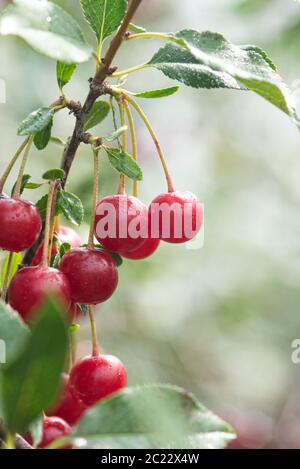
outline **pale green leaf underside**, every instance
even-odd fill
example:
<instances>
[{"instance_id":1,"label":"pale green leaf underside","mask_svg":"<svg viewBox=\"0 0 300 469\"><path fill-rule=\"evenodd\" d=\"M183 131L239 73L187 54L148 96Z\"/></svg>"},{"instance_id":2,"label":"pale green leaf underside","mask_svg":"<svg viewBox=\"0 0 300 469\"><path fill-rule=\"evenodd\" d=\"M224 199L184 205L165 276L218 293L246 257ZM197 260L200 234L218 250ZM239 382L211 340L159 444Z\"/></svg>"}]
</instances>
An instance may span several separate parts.
<instances>
[{"instance_id":1,"label":"pale green leaf underside","mask_svg":"<svg viewBox=\"0 0 300 469\"><path fill-rule=\"evenodd\" d=\"M235 46L218 33L206 32L200 32L193 30L183 30L175 35L186 43L186 48L180 48L172 44L167 44L158 51L148 64L157 68L172 79L176 79L190 86L197 88L224 88L247 89L252 90L269 101L298 122L294 104L290 93L280 77L275 71L275 66L263 50L255 46Z\"/></svg>"},{"instance_id":2,"label":"pale green leaf underside","mask_svg":"<svg viewBox=\"0 0 300 469\"><path fill-rule=\"evenodd\" d=\"M120 24L125 14L127 7L127 0L81 0L81 5L85 16L87 20L97 36L100 41L102 28L103 28L103 33L102 40L103 40L116 30Z\"/></svg>"},{"instance_id":3,"label":"pale green leaf underside","mask_svg":"<svg viewBox=\"0 0 300 469\"><path fill-rule=\"evenodd\" d=\"M57 207L64 215L70 222L77 226L78 226L82 223L84 216L84 210L83 205L80 199L76 195L62 190L59 192L57 202Z\"/></svg>"},{"instance_id":4,"label":"pale green leaf underside","mask_svg":"<svg viewBox=\"0 0 300 469\"><path fill-rule=\"evenodd\" d=\"M163 385L153 385L143 387L129 388L124 390L112 397L103 401L89 410L81 420L73 432L73 437L86 440L86 446L92 448L148 448L223 448L234 436L232 430L225 422L201 405L193 396L182 389L176 387Z\"/></svg>"},{"instance_id":5,"label":"pale green leaf underside","mask_svg":"<svg viewBox=\"0 0 300 469\"><path fill-rule=\"evenodd\" d=\"M66 12L58 6L45 0L14 0L13 4L6 8L2 14L0 20L0 34L5 35L15 35L20 37L26 41L30 46L38 52L46 55L56 60L68 63L78 63L86 61L90 58L92 52L91 48L86 42L79 26L75 20Z\"/></svg>"},{"instance_id":6,"label":"pale green leaf underside","mask_svg":"<svg viewBox=\"0 0 300 469\"><path fill-rule=\"evenodd\" d=\"M0 335L0 339L5 342L6 350L6 362L9 363L18 353L23 347L27 340L29 336L29 330L22 320L18 314L14 311L6 304L2 301L0 301L0 322L1 326Z\"/></svg>"},{"instance_id":7,"label":"pale green leaf underside","mask_svg":"<svg viewBox=\"0 0 300 469\"><path fill-rule=\"evenodd\" d=\"M22 136L26 135L35 134L38 132L43 131L52 121L54 114L54 109L47 107L41 107L27 116L20 124L18 130L18 135Z\"/></svg>"}]
</instances>

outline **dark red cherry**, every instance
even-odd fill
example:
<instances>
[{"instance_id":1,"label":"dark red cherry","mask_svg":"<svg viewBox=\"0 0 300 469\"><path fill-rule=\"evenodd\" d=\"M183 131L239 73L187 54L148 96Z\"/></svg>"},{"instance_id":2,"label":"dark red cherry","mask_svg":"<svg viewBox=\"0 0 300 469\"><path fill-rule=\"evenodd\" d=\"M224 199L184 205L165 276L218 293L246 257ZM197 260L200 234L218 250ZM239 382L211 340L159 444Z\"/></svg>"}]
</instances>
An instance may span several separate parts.
<instances>
[{"instance_id":1,"label":"dark red cherry","mask_svg":"<svg viewBox=\"0 0 300 469\"><path fill-rule=\"evenodd\" d=\"M77 248L71 250L63 256L59 268L65 275L68 279L71 287L72 302L83 304L97 304L105 301L110 298L116 289L118 282L118 271L114 260L110 254L104 250L98 249Z\"/></svg>"},{"instance_id":2,"label":"dark red cherry","mask_svg":"<svg viewBox=\"0 0 300 469\"><path fill-rule=\"evenodd\" d=\"M96 209L95 232L95 236L100 243L107 249L114 252L129 251L138 248L143 242L146 236L143 236L142 231L148 233L148 211L145 205L137 198L123 194L116 195L103 198L98 204Z\"/></svg>"},{"instance_id":3,"label":"dark red cherry","mask_svg":"<svg viewBox=\"0 0 300 469\"><path fill-rule=\"evenodd\" d=\"M201 228L203 221L203 207L195 195L189 192L183 192L175 191L157 196L151 203L149 209L149 221L151 234L154 238L158 237L162 240L171 243L183 243L194 238Z\"/></svg>"},{"instance_id":4,"label":"dark red cherry","mask_svg":"<svg viewBox=\"0 0 300 469\"><path fill-rule=\"evenodd\" d=\"M147 258L153 254L158 248L160 241L158 238L147 238L140 247L131 251L127 252L123 252L123 251L120 253L122 257L129 259L136 260L141 260Z\"/></svg>"},{"instance_id":5,"label":"dark red cherry","mask_svg":"<svg viewBox=\"0 0 300 469\"><path fill-rule=\"evenodd\" d=\"M34 314L40 308L47 293L53 293L57 299L61 301L68 311L71 305L71 295L70 286L67 278L63 273L56 269L47 267L40 267L26 267L19 270L12 280L8 290L8 300L11 307L17 311L21 315L25 322L29 322Z\"/></svg>"},{"instance_id":6,"label":"dark red cherry","mask_svg":"<svg viewBox=\"0 0 300 469\"><path fill-rule=\"evenodd\" d=\"M127 386L127 373L125 367L119 359L110 355L100 355L96 356L87 356L79 360L74 366L70 374L70 389L73 395L87 406L91 406L100 400L118 391Z\"/></svg>"},{"instance_id":7,"label":"dark red cherry","mask_svg":"<svg viewBox=\"0 0 300 469\"><path fill-rule=\"evenodd\" d=\"M37 239L41 231L42 223L39 211L35 205L28 201L11 199L13 198L0 197L0 248L13 252L20 252L32 246Z\"/></svg>"},{"instance_id":8,"label":"dark red cherry","mask_svg":"<svg viewBox=\"0 0 300 469\"><path fill-rule=\"evenodd\" d=\"M69 386L69 375L64 373L62 376L62 383L60 395L59 399L55 406L47 412L47 415L52 416L56 416L61 418L65 420L68 424L72 426L76 424L87 408L77 399L73 395L70 391Z\"/></svg>"},{"instance_id":9,"label":"dark red cherry","mask_svg":"<svg viewBox=\"0 0 300 469\"><path fill-rule=\"evenodd\" d=\"M81 239L74 229L64 226L60 226L57 234L56 234L58 241L62 244L66 243L70 244L72 248L77 248L82 244ZM31 265L36 266L34 265L39 265L42 259L43 249L43 241L38 248L34 258ZM56 256L58 249L57 244L54 242L52 246L51 257Z\"/></svg>"},{"instance_id":10,"label":"dark red cherry","mask_svg":"<svg viewBox=\"0 0 300 469\"><path fill-rule=\"evenodd\" d=\"M42 449L46 448L49 445L56 440L66 437L70 434L71 430L70 426L67 422L60 418L55 416L46 417L46 415L43 419L43 428L42 439L37 448ZM25 435L25 439L29 444L33 444L31 435ZM61 447L61 449L70 449L73 447L70 445Z\"/></svg>"}]
</instances>

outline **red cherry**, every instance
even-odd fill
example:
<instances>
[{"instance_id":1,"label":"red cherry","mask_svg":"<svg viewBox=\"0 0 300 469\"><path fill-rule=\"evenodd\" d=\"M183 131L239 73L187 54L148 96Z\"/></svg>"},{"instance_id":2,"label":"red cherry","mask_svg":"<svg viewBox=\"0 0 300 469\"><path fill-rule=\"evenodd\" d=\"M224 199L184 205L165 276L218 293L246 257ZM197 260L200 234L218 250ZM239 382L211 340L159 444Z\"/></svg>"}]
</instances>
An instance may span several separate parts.
<instances>
[{"instance_id":1,"label":"red cherry","mask_svg":"<svg viewBox=\"0 0 300 469\"><path fill-rule=\"evenodd\" d=\"M17 200L10 198L0 197L0 248L13 252L21 252L33 245L37 239L41 231L42 223L39 211L35 205L31 202L22 200Z\"/></svg>"},{"instance_id":2,"label":"red cherry","mask_svg":"<svg viewBox=\"0 0 300 469\"><path fill-rule=\"evenodd\" d=\"M96 209L95 232L95 236L100 243L107 249L114 252L129 251L138 248L143 242L145 238L140 231L148 230L148 211L145 205L138 199L132 196L128 196L124 194L115 195L103 198L98 204Z\"/></svg>"},{"instance_id":3,"label":"red cherry","mask_svg":"<svg viewBox=\"0 0 300 469\"><path fill-rule=\"evenodd\" d=\"M105 301L113 295L118 283L118 273L115 262L111 255L107 252L101 249L89 249L77 248L70 251L63 256L59 268L65 275L68 279L71 287L72 301L76 303L85 304L97 304Z\"/></svg>"},{"instance_id":4,"label":"red cherry","mask_svg":"<svg viewBox=\"0 0 300 469\"><path fill-rule=\"evenodd\" d=\"M64 373L62 376L62 386L59 399L55 406L46 413L51 416L56 416L61 418L65 420L71 426L77 423L77 422L86 410L86 407L77 399L73 395L70 391L69 386L69 375Z\"/></svg>"},{"instance_id":5,"label":"red cherry","mask_svg":"<svg viewBox=\"0 0 300 469\"><path fill-rule=\"evenodd\" d=\"M70 378L70 389L72 393L76 398L81 400L86 406L91 406L100 400L110 395L127 386L127 373L125 367L119 359L110 355L99 355L97 356L87 356L79 360L75 365L71 371Z\"/></svg>"},{"instance_id":6,"label":"red cherry","mask_svg":"<svg viewBox=\"0 0 300 469\"><path fill-rule=\"evenodd\" d=\"M49 417L45 416L43 419L43 430L42 439L37 448L41 449L45 448L53 442L58 439L65 437L69 435L71 431L71 427L62 419L58 417L54 416ZM25 440L30 444L33 444L31 435L25 435ZM61 449L70 449L73 447L70 445L61 447Z\"/></svg>"},{"instance_id":7,"label":"red cherry","mask_svg":"<svg viewBox=\"0 0 300 469\"><path fill-rule=\"evenodd\" d=\"M31 320L32 316L39 308L42 304L46 294L50 292L55 294L63 303L67 311L71 304L71 295L69 282L65 275L57 269L45 267L25 267L17 272L17 273L12 280L8 290L8 300L10 305L21 315L25 322L29 322Z\"/></svg>"},{"instance_id":8,"label":"red cherry","mask_svg":"<svg viewBox=\"0 0 300 469\"><path fill-rule=\"evenodd\" d=\"M58 241L62 244L66 243L70 244L72 248L78 248L82 243L80 238L76 231L68 227L60 226L57 235ZM42 259L43 249L43 241L39 246L37 250L34 258L31 264L34 266L39 265ZM58 250L57 245L54 243L52 246L51 257L55 256Z\"/></svg>"},{"instance_id":9,"label":"red cherry","mask_svg":"<svg viewBox=\"0 0 300 469\"><path fill-rule=\"evenodd\" d=\"M139 260L144 259L152 255L157 249L161 241L157 238L147 238L141 246L134 250L129 252L121 252L122 257L129 259L135 260Z\"/></svg>"},{"instance_id":10,"label":"red cherry","mask_svg":"<svg viewBox=\"0 0 300 469\"><path fill-rule=\"evenodd\" d=\"M195 195L189 192L181 192L177 191L159 195L151 202L149 210L149 222L151 229L151 236L158 237L162 240L171 243L183 243L194 238L201 228L203 221L203 209L201 204Z\"/></svg>"}]
</instances>

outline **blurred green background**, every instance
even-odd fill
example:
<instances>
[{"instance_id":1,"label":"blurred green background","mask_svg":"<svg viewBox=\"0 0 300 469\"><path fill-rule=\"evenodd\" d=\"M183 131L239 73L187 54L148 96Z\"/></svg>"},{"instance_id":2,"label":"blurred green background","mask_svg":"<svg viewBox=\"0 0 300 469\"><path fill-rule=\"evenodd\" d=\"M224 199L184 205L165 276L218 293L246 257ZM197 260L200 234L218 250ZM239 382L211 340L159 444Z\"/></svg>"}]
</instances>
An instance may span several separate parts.
<instances>
[{"instance_id":1,"label":"blurred green background","mask_svg":"<svg viewBox=\"0 0 300 469\"><path fill-rule=\"evenodd\" d=\"M195 192L205 205L205 234L203 248L163 244L152 258L141 262L125 261L120 270L120 283L116 295L97 310L98 331L103 351L116 355L127 365L130 384L153 382L174 383L193 391L203 403L228 420L237 428L242 447L300 448L300 366L291 362L291 342L300 336L300 261L300 158L300 134L286 116L254 94L245 92L193 90L182 86L178 95L162 100L141 102L156 129L165 151L177 188ZM237 44L257 44L265 48L279 67L279 71L293 91L296 100L300 100L300 3L290 0L190 0L184 2L172 0L146 0L135 21L151 30L173 31L187 27L220 32ZM21 139L15 135L18 124L31 110L55 100L58 96L54 62L35 53L17 38L2 38L0 42L0 78L6 82L7 100L0 107L0 169L15 150ZM165 188L164 178L152 142L137 117L140 161L145 174L140 196L146 204ZM71 173L67 189L81 197L87 207L85 223L79 230L84 240L87 236L92 184L92 160L87 148L81 147ZM161 46L157 40L125 44L116 61L121 69L146 61ZM62 149L52 144L43 152L33 151L27 170L37 182L46 169L59 165ZM142 72L129 77L127 88L135 92L171 83L157 71ZM71 84L65 89L71 98L83 100L87 92L87 80L93 73L93 62L79 67ZM102 157L101 195L115 193L117 186L117 175ZM54 134L65 139L71 132L75 120L64 111L56 117ZM89 323L82 319L79 335L78 355L89 352ZM82 23L88 38L93 37L82 17L77 0L58 1ZM109 117L97 133L109 132L113 126ZM28 192L24 196L37 199L44 191Z\"/></svg>"}]
</instances>

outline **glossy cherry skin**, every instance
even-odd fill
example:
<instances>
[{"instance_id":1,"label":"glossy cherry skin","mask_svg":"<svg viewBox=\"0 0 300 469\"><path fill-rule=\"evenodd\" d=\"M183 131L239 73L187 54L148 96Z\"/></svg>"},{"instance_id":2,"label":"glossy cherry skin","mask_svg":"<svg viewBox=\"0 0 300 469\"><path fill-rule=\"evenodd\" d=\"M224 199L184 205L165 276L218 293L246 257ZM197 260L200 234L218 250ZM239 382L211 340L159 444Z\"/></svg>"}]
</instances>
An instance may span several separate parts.
<instances>
[{"instance_id":1,"label":"glossy cherry skin","mask_svg":"<svg viewBox=\"0 0 300 469\"><path fill-rule=\"evenodd\" d=\"M141 226L147 231L148 223L148 211L146 206L137 198L123 194L116 195L103 198L98 204L96 209L95 230L95 236L100 243L107 249L114 252L129 251L138 248L143 242L146 236L142 236L140 230Z\"/></svg>"},{"instance_id":2,"label":"glossy cherry skin","mask_svg":"<svg viewBox=\"0 0 300 469\"><path fill-rule=\"evenodd\" d=\"M79 248L71 250L63 256L59 268L64 274L69 281L71 288L72 301L76 303L85 304L98 304L103 302L110 298L116 289L118 282L118 271L114 260L110 254L104 250L100 249L92 249Z\"/></svg>"},{"instance_id":3,"label":"glossy cherry skin","mask_svg":"<svg viewBox=\"0 0 300 469\"><path fill-rule=\"evenodd\" d=\"M58 241L62 244L67 243L71 245L71 248L75 248L79 247L82 243L80 238L76 231L71 228L63 226L60 226L57 235L56 234ZM39 246L36 253L31 265L35 266L40 264L42 259L43 249L43 241ZM52 246L51 257L55 256L58 252L58 248L55 241Z\"/></svg>"},{"instance_id":4,"label":"glossy cherry skin","mask_svg":"<svg viewBox=\"0 0 300 469\"><path fill-rule=\"evenodd\" d=\"M119 359L110 355L100 355L96 356L87 356L79 360L72 369L70 375L70 389L73 395L87 406L91 406L100 400L118 391L127 386L127 373L125 367Z\"/></svg>"},{"instance_id":5,"label":"glossy cherry skin","mask_svg":"<svg viewBox=\"0 0 300 469\"><path fill-rule=\"evenodd\" d=\"M35 205L28 201L11 199L13 198L0 197L0 248L13 252L21 252L32 246L37 239L41 231L42 223L39 211Z\"/></svg>"},{"instance_id":6,"label":"glossy cherry skin","mask_svg":"<svg viewBox=\"0 0 300 469\"><path fill-rule=\"evenodd\" d=\"M66 437L70 434L71 430L70 426L67 422L60 418L56 416L52 416L48 417L46 415L43 419L43 430L42 439L37 448L42 449L46 448L49 445L56 440L61 438ZM25 440L30 444L33 444L31 435L25 435ZM60 449L70 449L72 448L71 444L63 447Z\"/></svg>"},{"instance_id":7,"label":"glossy cherry skin","mask_svg":"<svg viewBox=\"0 0 300 469\"><path fill-rule=\"evenodd\" d=\"M147 238L143 243L143 244L136 249L133 250L128 252L123 252L123 251L120 253L122 257L133 260L141 260L149 257L158 249L160 242L161 241L157 238Z\"/></svg>"},{"instance_id":8,"label":"glossy cherry skin","mask_svg":"<svg viewBox=\"0 0 300 469\"><path fill-rule=\"evenodd\" d=\"M61 418L67 422L71 426L75 425L80 418L86 410L86 407L77 399L73 395L70 391L69 386L69 375L64 373L62 376L62 385L59 399L55 406L48 411L47 410L47 415L52 416L56 416Z\"/></svg>"},{"instance_id":9,"label":"glossy cherry skin","mask_svg":"<svg viewBox=\"0 0 300 469\"><path fill-rule=\"evenodd\" d=\"M183 192L175 191L157 196L151 203L149 209L149 222L151 235L169 243L184 243L194 238L201 228L203 221L203 207L195 195L189 192Z\"/></svg>"},{"instance_id":10,"label":"glossy cherry skin","mask_svg":"<svg viewBox=\"0 0 300 469\"><path fill-rule=\"evenodd\" d=\"M8 301L12 308L18 312L25 322L29 322L42 305L47 293L51 293L55 295L57 299L61 301L67 312L71 305L71 294L69 282L65 275L55 268L38 267L26 267L19 270L12 280L8 290Z\"/></svg>"}]
</instances>

